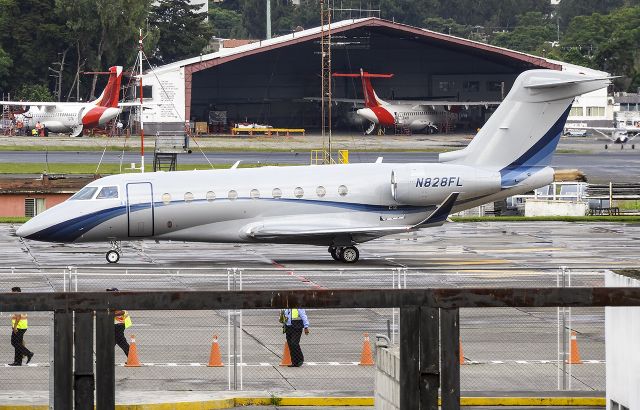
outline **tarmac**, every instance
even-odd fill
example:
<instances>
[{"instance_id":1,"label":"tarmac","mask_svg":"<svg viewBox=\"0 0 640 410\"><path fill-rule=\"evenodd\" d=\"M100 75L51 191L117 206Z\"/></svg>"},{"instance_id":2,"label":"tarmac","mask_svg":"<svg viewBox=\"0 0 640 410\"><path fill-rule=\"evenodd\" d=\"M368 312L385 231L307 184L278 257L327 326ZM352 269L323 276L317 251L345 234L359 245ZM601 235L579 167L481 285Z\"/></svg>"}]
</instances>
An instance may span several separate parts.
<instances>
[{"instance_id":1,"label":"tarmac","mask_svg":"<svg viewBox=\"0 0 640 410\"><path fill-rule=\"evenodd\" d=\"M115 286L122 290L147 289L227 290L236 267L236 284L244 289L315 289L379 287L459 287L463 286L514 287L557 286L561 265L569 268L571 286L602 286L607 268L640 268L638 225L613 223L514 222L508 223L450 223L438 228L391 236L360 245L361 261L354 266L333 262L324 248L308 246L205 244L148 241L127 243L118 266L106 265L104 244L59 245L20 240L14 235L17 224L0 224L0 256L5 262L0 272L0 289L20 285L25 292L69 289L81 291L100 290ZM284 397L295 393L322 399L329 392L343 391L347 397L373 397L373 368L357 366L365 333L398 335L391 309L310 310L311 334L301 340L306 362L302 368L279 367L284 342L275 311L242 311L242 330L238 330L238 379L233 377L233 326L228 325L228 312L172 312L170 321L165 313L156 311L132 312L136 337L143 367L134 369L118 366L115 373L118 397L127 392L158 398L157 392L194 395L210 391L225 392L232 382L242 383L242 390ZM562 369L558 361L558 313L556 309L470 309L461 311L461 333L466 364L462 366L461 381L464 391L532 391L540 393L557 390ZM578 332L583 364L565 369L571 391L586 391L601 397L605 387L604 308L573 309L570 327ZM50 313L31 313L26 341L36 354L31 366L19 368L0 367L0 392L24 397L39 397L33 391L47 392L49 368ZM225 368L206 367L212 334L218 334ZM9 359L12 353L7 334L0 334L0 356ZM117 349L116 361L124 361L124 355Z\"/></svg>"}]
</instances>

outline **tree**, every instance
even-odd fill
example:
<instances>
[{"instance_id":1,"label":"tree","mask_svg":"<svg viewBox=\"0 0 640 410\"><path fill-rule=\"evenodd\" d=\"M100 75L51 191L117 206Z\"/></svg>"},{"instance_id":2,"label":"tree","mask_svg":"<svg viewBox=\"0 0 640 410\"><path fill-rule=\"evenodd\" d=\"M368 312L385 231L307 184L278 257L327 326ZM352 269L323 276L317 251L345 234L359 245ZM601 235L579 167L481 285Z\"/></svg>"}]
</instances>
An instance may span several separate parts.
<instances>
[{"instance_id":1,"label":"tree","mask_svg":"<svg viewBox=\"0 0 640 410\"><path fill-rule=\"evenodd\" d=\"M40 84L23 84L16 92L13 99L20 101L53 101L53 97L50 92L47 86Z\"/></svg>"},{"instance_id":2,"label":"tree","mask_svg":"<svg viewBox=\"0 0 640 410\"><path fill-rule=\"evenodd\" d=\"M212 26L214 35L220 38L246 38L246 32L242 25L242 16L239 12L220 7L213 7L209 9L209 24Z\"/></svg>"},{"instance_id":3,"label":"tree","mask_svg":"<svg viewBox=\"0 0 640 410\"><path fill-rule=\"evenodd\" d=\"M554 41L556 34L554 24L550 17L539 12L529 12L518 17L519 22L513 31L498 33L492 40L492 44L532 54L543 54L543 50L550 49L550 43Z\"/></svg>"},{"instance_id":4,"label":"tree","mask_svg":"<svg viewBox=\"0 0 640 410\"><path fill-rule=\"evenodd\" d=\"M208 43L212 35L212 27L205 21L207 13L200 13L196 11L201 6L189 4L189 0L160 0L152 8L150 19L150 24L158 29L159 35L157 48L152 58L156 63L167 63L196 55L201 52Z\"/></svg>"}]
</instances>

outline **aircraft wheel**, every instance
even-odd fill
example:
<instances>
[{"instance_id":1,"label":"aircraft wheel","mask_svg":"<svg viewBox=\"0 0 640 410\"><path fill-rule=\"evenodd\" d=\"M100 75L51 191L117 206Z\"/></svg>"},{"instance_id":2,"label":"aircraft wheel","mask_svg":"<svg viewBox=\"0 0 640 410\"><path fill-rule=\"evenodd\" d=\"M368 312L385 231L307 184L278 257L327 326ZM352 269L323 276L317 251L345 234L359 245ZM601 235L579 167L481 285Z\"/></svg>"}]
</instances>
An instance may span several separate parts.
<instances>
[{"instance_id":1,"label":"aircraft wheel","mask_svg":"<svg viewBox=\"0 0 640 410\"><path fill-rule=\"evenodd\" d=\"M606 151L608 149L608 145L606 143L604 147L605 149Z\"/></svg>"},{"instance_id":2,"label":"aircraft wheel","mask_svg":"<svg viewBox=\"0 0 640 410\"><path fill-rule=\"evenodd\" d=\"M328 249L329 252L334 260L339 261L340 259L339 253L339 249L337 247L331 246Z\"/></svg>"},{"instance_id":3,"label":"aircraft wheel","mask_svg":"<svg viewBox=\"0 0 640 410\"><path fill-rule=\"evenodd\" d=\"M111 250L106 253L106 259L109 263L113 264L118 262L120 258L120 256L118 252L114 250Z\"/></svg>"},{"instance_id":4,"label":"aircraft wheel","mask_svg":"<svg viewBox=\"0 0 640 410\"><path fill-rule=\"evenodd\" d=\"M632 150L636 149L635 148L635 144L632 144L631 147Z\"/></svg>"},{"instance_id":5,"label":"aircraft wheel","mask_svg":"<svg viewBox=\"0 0 640 410\"><path fill-rule=\"evenodd\" d=\"M354 263L358 261L359 257L359 252L356 247L353 246L343 247L341 254L340 255L340 259L345 263Z\"/></svg>"}]
</instances>

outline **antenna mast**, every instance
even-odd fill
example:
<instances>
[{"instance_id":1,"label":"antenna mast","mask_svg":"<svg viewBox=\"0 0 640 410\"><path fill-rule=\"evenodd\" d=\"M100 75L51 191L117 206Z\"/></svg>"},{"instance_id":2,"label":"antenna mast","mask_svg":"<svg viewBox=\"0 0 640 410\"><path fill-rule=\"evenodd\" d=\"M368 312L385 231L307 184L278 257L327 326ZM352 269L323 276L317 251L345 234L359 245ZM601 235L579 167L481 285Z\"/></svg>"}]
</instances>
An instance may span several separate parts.
<instances>
[{"instance_id":1,"label":"antenna mast","mask_svg":"<svg viewBox=\"0 0 640 410\"><path fill-rule=\"evenodd\" d=\"M320 0L321 16L321 74L322 88L321 92L322 108L322 130L323 150L325 153L323 163L328 164L333 162L332 157L331 132L332 132L331 117L331 73L332 69L331 56L331 15L330 0ZM325 137L328 141L328 150L325 150Z\"/></svg>"},{"instance_id":2,"label":"antenna mast","mask_svg":"<svg viewBox=\"0 0 640 410\"><path fill-rule=\"evenodd\" d=\"M139 31L139 82L140 108L140 112L139 110L140 118L139 117L140 125L141 151L141 172L144 173L145 172L144 149L144 136L143 113L143 67L143 56L144 52L143 45L142 28Z\"/></svg>"}]
</instances>

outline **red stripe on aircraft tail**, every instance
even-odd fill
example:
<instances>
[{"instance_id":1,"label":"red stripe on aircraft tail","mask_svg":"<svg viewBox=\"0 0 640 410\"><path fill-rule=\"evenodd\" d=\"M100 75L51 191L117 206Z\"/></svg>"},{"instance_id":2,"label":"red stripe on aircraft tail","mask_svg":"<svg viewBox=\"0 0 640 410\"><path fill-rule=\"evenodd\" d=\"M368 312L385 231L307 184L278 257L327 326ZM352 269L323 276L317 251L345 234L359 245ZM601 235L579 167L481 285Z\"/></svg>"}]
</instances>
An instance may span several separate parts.
<instances>
[{"instance_id":1,"label":"red stripe on aircraft tail","mask_svg":"<svg viewBox=\"0 0 640 410\"><path fill-rule=\"evenodd\" d=\"M96 106L107 107L116 107L118 106L121 81L122 73L122 68L113 66L109 70L110 73L108 82L103 92L96 102Z\"/></svg>"}]
</instances>

